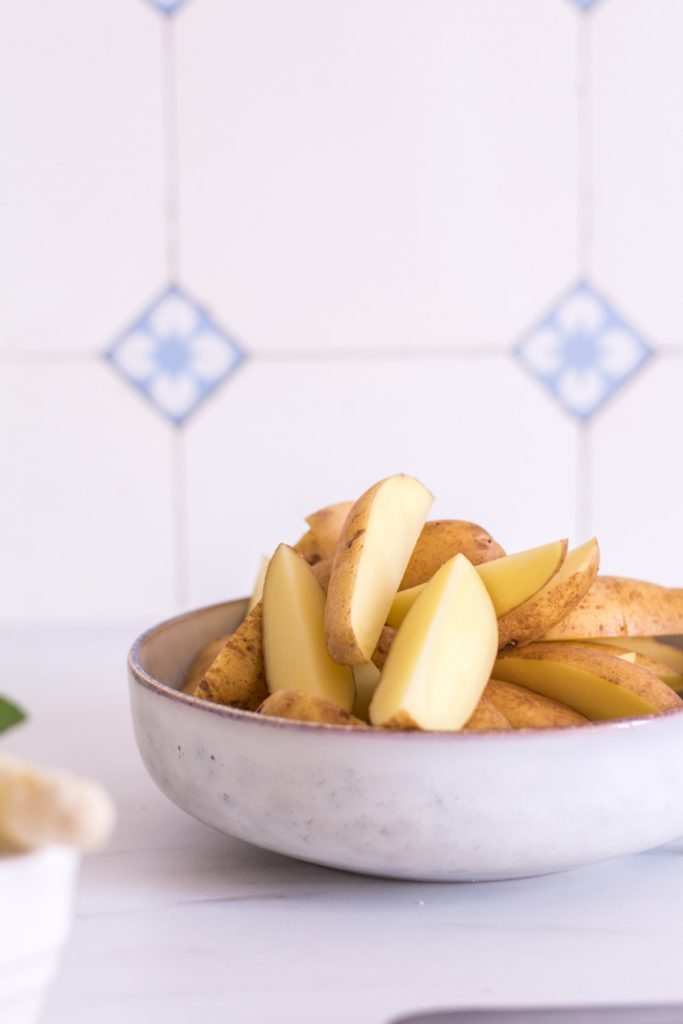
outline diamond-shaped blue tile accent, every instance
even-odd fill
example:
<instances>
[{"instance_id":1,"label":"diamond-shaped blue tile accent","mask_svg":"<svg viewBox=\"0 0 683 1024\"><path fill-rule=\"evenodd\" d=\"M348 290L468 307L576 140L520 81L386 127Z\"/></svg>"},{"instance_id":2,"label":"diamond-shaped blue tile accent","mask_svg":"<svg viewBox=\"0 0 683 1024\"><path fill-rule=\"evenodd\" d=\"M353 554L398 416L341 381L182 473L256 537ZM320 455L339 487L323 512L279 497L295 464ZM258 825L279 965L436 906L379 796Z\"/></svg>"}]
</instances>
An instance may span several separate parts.
<instances>
[{"instance_id":1,"label":"diamond-shaped blue tile accent","mask_svg":"<svg viewBox=\"0 0 683 1024\"><path fill-rule=\"evenodd\" d=\"M515 354L522 365L545 385L563 407L578 418L585 420L594 414L650 357L652 350L637 332L630 328L609 303L587 283L580 282L569 290L531 331L515 346Z\"/></svg>"},{"instance_id":2,"label":"diamond-shaped blue tile accent","mask_svg":"<svg viewBox=\"0 0 683 1024\"><path fill-rule=\"evenodd\" d=\"M157 409L176 424L183 423L221 382L231 375L244 357L244 352L232 337L216 325L205 311L190 297L176 286L170 286L123 335L116 340L106 354L107 359L123 376L137 387Z\"/></svg>"},{"instance_id":3,"label":"diamond-shaped blue tile accent","mask_svg":"<svg viewBox=\"0 0 683 1024\"><path fill-rule=\"evenodd\" d=\"M174 13L186 0L148 0L153 6L164 13L169 15Z\"/></svg>"}]
</instances>

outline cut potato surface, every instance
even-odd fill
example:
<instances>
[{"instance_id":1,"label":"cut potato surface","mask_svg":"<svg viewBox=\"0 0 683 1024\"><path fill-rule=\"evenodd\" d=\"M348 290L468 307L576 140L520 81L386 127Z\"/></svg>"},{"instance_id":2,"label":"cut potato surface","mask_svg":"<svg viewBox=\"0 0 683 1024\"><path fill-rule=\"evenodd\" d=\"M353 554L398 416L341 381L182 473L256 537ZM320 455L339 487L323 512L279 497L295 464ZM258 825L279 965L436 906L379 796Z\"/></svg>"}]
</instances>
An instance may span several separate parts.
<instances>
[{"instance_id":1,"label":"cut potato surface","mask_svg":"<svg viewBox=\"0 0 683 1024\"><path fill-rule=\"evenodd\" d=\"M593 539L569 552L559 570L541 590L499 620L499 642L501 650L521 645L548 635L548 631L558 622L566 617L585 595L595 580L599 565L599 550L597 540Z\"/></svg>"},{"instance_id":2,"label":"cut potato surface","mask_svg":"<svg viewBox=\"0 0 683 1024\"><path fill-rule=\"evenodd\" d=\"M488 684L484 695L498 710L504 714L513 728L543 728L560 727L586 724L588 719L567 705L511 682L493 679Z\"/></svg>"},{"instance_id":3,"label":"cut potato surface","mask_svg":"<svg viewBox=\"0 0 683 1024\"><path fill-rule=\"evenodd\" d=\"M269 560L268 556L262 556L260 562L251 597L249 601L247 612L249 612L262 600L263 587Z\"/></svg>"},{"instance_id":4,"label":"cut potato surface","mask_svg":"<svg viewBox=\"0 0 683 1024\"><path fill-rule=\"evenodd\" d=\"M354 667L353 671L356 689L356 694L352 712L356 716L364 721L369 723L369 706L380 679L380 671L372 661L366 664Z\"/></svg>"},{"instance_id":5,"label":"cut potato surface","mask_svg":"<svg viewBox=\"0 0 683 1024\"><path fill-rule=\"evenodd\" d=\"M380 482L363 494L348 514L338 541L328 587L325 621L328 651L334 660L345 665L363 664L370 661L400 582L434 498L420 482L409 476L399 475Z\"/></svg>"},{"instance_id":6,"label":"cut potato surface","mask_svg":"<svg viewBox=\"0 0 683 1024\"><path fill-rule=\"evenodd\" d=\"M439 730L458 730L470 719L486 686L497 652L497 622L492 602L476 570L463 555L457 555L437 571L409 612L396 635L370 706L370 719L373 724L388 727Z\"/></svg>"},{"instance_id":7,"label":"cut potato surface","mask_svg":"<svg viewBox=\"0 0 683 1024\"><path fill-rule=\"evenodd\" d=\"M668 666L677 675L683 676L683 650L663 641L647 637L632 637L628 638L614 637L603 637L599 642L605 645L635 651Z\"/></svg>"},{"instance_id":8,"label":"cut potato surface","mask_svg":"<svg viewBox=\"0 0 683 1024\"><path fill-rule=\"evenodd\" d=\"M475 565L505 556L505 552L486 530L476 524L462 520L436 520L425 523L420 533L398 589L404 590L427 582L444 563L459 553L463 554Z\"/></svg>"},{"instance_id":9,"label":"cut potato surface","mask_svg":"<svg viewBox=\"0 0 683 1024\"><path fill-rule=\"evenodd\" d=\"M683 633L683 588L668 588L643 581L611 576L598 576L590 589L570 613L546 632L545 638L551 640L628 636L650 637Z\"/></svg>"},{"instance_id":10,"label":"cut potato surface","mask_svg":"<svg viewBox=\"0 0 683 1024\"><path fill-rule=\"evenodd\" d=\"M270 562L266 576L263 599L263 639L267 684L270 693L282 690L297 690L328 700L349 712L354 704L355 686L352 670L331 660L325 642L325 595L309 564L289 546L283 544L278 547Z\"/></svg>"},{"instance_id":11,"label":"cut potato surface","mask_svg":"<svg viewBox=\"0 0 683 1024\"><path fill-rule=\"evenodd\" d=\"M477 570L487 589L499 618L528 600L550 581L560 568L565 558L567 550L567 540L562 540L510 555L478 565ZM399 627L409 609L422 591L424 583L399 592L394 599L386 623L395 628Z\"/></svg>"},{"instance_id":12,"label":"cut potato surface","mask_svg":"<svg viewBox=\"0 0 683 1024\"><path fill-rule=\"evenodd\" d=\"M603 720L646 715L682 707L683 703L676 693L646 670L603 651L566 644L535 643L501 656L495 664L493 675L495 679L517 684L565 704L591 720Z\"/></svg>"}]
</instances>

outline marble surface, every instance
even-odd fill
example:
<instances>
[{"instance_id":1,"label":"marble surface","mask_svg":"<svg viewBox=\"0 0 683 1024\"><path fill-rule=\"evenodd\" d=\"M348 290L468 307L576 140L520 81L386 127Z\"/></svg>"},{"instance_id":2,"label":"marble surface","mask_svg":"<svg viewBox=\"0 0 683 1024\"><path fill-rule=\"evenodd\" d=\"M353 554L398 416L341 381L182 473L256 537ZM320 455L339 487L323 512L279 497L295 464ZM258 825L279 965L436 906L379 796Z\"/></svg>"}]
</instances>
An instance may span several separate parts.
<instances>
[{"instance_id":1,"label":"marble surface","mask_svg":"<svg viewBox=\"0 0 683 1024\"><path fill-rule=\"evenodd\" d=\"M464 885L398 883L345 875L263 852L216 833L185 816L156 791L140 763L129 726L124 660L128 642L141 624L124 626L3 628L0 646L0 692L9 691L31 709L33 722L3 742L9 750L97 775L112 791L119 807L120 822L109 848L83 863L74 930L42 1024L185 1024L189 1020L292 1024L383 1024L399 1014L423 1008L683 1000L680 951L683 940L683 840L658 851L562 875L513 882Z\"/></svg>"}]
</instances>

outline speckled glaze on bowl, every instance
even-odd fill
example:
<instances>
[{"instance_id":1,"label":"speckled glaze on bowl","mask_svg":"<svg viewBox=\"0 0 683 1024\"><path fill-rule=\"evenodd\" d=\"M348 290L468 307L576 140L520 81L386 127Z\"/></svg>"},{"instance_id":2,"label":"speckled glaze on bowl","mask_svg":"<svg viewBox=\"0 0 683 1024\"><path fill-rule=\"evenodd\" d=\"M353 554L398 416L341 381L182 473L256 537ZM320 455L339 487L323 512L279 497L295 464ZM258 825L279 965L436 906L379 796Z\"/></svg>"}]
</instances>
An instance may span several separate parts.
<instances>
[{"instance_id":1,"label":"speckled glaze on bowl","mask_svg":"<svg viewBox=\"0 0 683 1024\"><path fill-rule=\"evenodd\" d=\"M416 880L492 880L555 872L615 856L646 850L683 835L683 711L655 717L574 728L480 734L408 733L357 730L272 719L207 703L178 691L183 675L201 645L235 628L245 613L246 601L235 601L188 613L149 630L134 643L129 656L130 695L136 740L145 764L161 790L185 812L221 831L270 850L331 867L377 875Z\"/></svg>"}]
</instances>

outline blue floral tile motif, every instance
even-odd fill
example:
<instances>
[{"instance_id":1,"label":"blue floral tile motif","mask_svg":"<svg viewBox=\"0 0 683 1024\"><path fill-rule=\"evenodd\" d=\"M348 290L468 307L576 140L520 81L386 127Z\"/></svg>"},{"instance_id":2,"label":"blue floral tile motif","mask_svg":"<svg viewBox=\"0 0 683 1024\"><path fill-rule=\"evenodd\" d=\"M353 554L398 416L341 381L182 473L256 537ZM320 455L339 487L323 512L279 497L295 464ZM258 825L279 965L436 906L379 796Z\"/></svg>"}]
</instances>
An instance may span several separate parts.
<instances>
[{"instance_id":1,"label":"blue floral tile motif","mask_svg":"<svg viewBox=\"0 0 683 1024\"><path fill-rule=\"evenodd\" d=\"M177 9L186 1L184 0L148 0L155 8L168 15L174 14Z\"/></svg>"},{"instance_id":2,"label":"blue floral tile motif","mask_svg":"<svg viewBox=\"0 0 683 1024\"><path fill-rule=\"evenodd\" d=\"M217 326L200 306L177 286L170 286L111 347L106 354L107 359L126 379L136 386L159 411L176 424L182 424L221 383L231 375L244 357L243 351L232 337Z\"/></svg>"},{"instance_id":3,"label":"blue floral tile motif","mask_svg":"<svg viewBox=\"0 0 683 1024\"><path fill-rule=\"evenodd\" d=\"M588 283L580 282L566 293L546 315L515 347L515 354L520 363L550 391L564 408L579 419L587 420L631 377L637 372L651 355L650 347Z\"/></svg>"}]
</instances>

